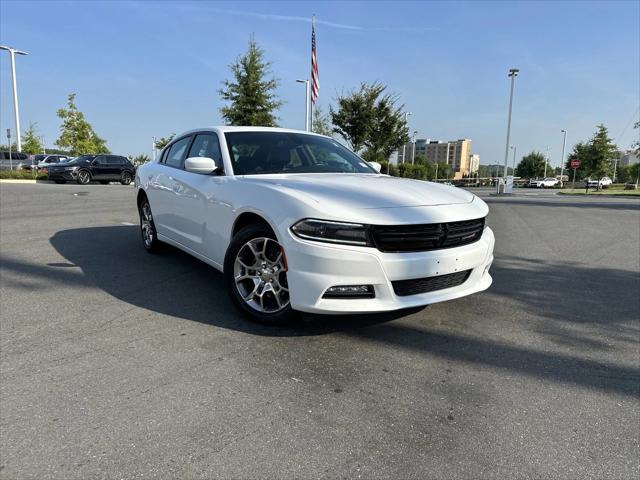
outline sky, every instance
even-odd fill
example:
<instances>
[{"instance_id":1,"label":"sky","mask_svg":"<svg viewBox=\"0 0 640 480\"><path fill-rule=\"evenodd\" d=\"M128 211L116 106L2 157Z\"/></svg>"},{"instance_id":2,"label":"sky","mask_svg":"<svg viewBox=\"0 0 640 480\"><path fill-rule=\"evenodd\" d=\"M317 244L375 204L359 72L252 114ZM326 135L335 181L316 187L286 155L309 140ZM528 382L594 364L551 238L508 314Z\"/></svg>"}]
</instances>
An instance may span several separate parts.
<instances>
[{"instance_id":1,"label":"sky","mask_svg":"<svg viewBox=\"0 0 640 480\"><path fill-rule=\"evenodd\" d=\"M326 112L337 96L358 87L361 82L383 81L411 114L409 129L418 131L417 137L444 140L468 138L483 164L504 162L509 91L508 68L521 69L515 85L511 144L516 146L519 156L533 150L548 152L552 166L560 164L563 128L567 130L568 150L576 141L589 139L598 124L604 122L617 145L627 149L639 135L632 125L640 117L640 1L500 2L349 2L327 1L306 2L108 1L0 1L0 42L30 53L16 59L22 132L33 121L50 148L58 135L60 123L55 111L65 105L68 93L77 93L76 104L114 153L128 155L151 154L152 137L223 123L219 113L221 81L230 77L229 66L245 49L252 34L271 62L273 75L280 80L277 93L286 102L278 113L281 127L304 128L304 86L294 80L310 76L310 17L315 13L320 86L318 103ZM0 51L0 143L6 143L5 128L14 128L9 55Z\"/></svg>"}]
</instances>

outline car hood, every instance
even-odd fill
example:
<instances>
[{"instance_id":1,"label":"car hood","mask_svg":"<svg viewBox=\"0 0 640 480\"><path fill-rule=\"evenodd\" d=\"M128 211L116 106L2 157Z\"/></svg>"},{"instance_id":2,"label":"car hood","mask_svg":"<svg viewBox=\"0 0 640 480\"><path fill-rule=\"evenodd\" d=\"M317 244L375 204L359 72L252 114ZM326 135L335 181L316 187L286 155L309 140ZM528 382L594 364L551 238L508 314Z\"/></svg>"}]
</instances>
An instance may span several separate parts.
<instances>
[{"instance_id":1,"label":"car hood","mask_svg":"<svg viewBox=\"0 0 640 480\"><path fill-rule=\"evenodd\" d=\"M394 177L385 175L336 173L332 174L307 174L257 175L240 177L244 181L259 184L294 194L301 194L313 202L321 204L338 204L344 207L364 209L373 209L463 204L473 201L474 195L464 190L431 182Z\"/></svg>"}]
</instances>

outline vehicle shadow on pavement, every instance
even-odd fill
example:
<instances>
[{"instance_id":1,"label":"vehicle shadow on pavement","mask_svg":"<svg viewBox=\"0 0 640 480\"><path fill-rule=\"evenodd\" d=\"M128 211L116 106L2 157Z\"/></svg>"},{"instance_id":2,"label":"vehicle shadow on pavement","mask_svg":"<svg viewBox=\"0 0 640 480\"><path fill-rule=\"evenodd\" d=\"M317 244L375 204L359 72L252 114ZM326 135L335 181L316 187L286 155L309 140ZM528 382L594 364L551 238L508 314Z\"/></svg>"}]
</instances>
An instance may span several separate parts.
<instances>
[{"instance_id":1,"label":"vehicle shadow on pavement","mask_svg":"<svg viewBox=\"0 0 640 480\"><path fill-rule=\"evenodd\" d=\"M287 337L317 335L340 332L355 338L448 359L516 372L529 376L632 396L640 397L640 369L590 357L591 350L608 348L604 338L619 342L636 342L640 332L637 321L638 299L633 294L639 281L636 272L602 268L596 269L577 264L554 264L513 257L496 262L492 270L495 280L489 295L475 301L475 308L483 309L482 315L497 315L495 298L506 297L504 302L514 302L521 311L537 314L535 327L558 347L551 351L532 349L514 342L502 342L486 337L468 336L462 325L462 332L445 331L429 322L390 322L413 312L402 311L379 315L345 316L326 316L319 320L312 319L291 327L269 327L250 322L236 311L228 298L222 275L211 267L176 249L168 247L158 255L147 254L141 246L137 226L112 226L65 230L56 233L50 240L52 245L69 263L60 262L46 266L24 264L15 260L3 259L3 267L50 280L54 283L97 287L127 303L162 314L261 336ZM582 303L570 299L566 287L567 277L575 282L572 288L589 292ZM620 303L614 315L606 311L606 302L615 290ZM468 323L478 321L462 310L459 321ZM569 327L590 326L589 331ZM83 272L80 276L71 266L79 267ZM463 301L456 304L456 308L466 308Z\"/></svg>"},{"instance_id":2,"label":"vehicle shadow on pavement","mask_svg":"<svg viewBox=\"0 0 640 480\"><path fill-rule=\"evenodd\" d=\"M77 283L83 285L94 285L121 300L139 307L180 318L257 335L272 336L299 336L320 335L389 321L423 309L377 314L324 317L304 315L301 322L285 327L264 326L250 321L237 310L229 298L222 274L213 268L172 246L164 245L158 254L148 254L142 246L137 226L115 226L76 229L57 232L50 240L51 244L69 263L60 262L49 264L45 270L37 266L17 265L15 260L3 259L3 267L21 270L32 275L48 277L54 283ZM80 267L83 275L70 271L70 267Z\"/></svg>"}]
</instances>

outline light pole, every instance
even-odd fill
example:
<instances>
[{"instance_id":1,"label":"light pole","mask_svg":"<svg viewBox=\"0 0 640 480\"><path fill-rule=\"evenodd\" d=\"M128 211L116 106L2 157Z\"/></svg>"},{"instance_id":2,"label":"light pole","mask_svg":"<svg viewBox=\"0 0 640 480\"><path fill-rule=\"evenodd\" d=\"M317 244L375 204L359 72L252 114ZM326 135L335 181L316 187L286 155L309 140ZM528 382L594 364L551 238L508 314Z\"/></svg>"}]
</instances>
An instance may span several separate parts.
<instances>
[{"instance_id":1,"label":"light pole","mask_svg":"<svg viewBox=\"0 0 640 480\"><path fill-rule=\"evenodd\" d=\"M519 69L513 68L509 70L508 76L511 78L510 97L508 115L508 121L506 142L505 151L503 183L506 179L508 168L508 158L510 138L511 121L513 96L515 79L519 73ZM498 194L499 192L499 182L498 184Z\"/></svg>"},{"instance_id":2,"label":"light pole","mask_svg":"<svg viewBox=\"0 0 640 480\"><path fill-rule=\"evenodd\" d=\"M560 131L563 133L563 143L561 161L561 167L560 184L560 188L564 187L563 186L563 175L565 159L566 138L567 133L568 132L564 129Z\"/></svg>"},{"instance_id":3,"label":"light pole","mask_svg":"<svg viewBox=\"0 0 640 480\"><path fill-rule=\"evenodd\" d=\"M153 159L155 162L156 158L156 137L154 136L152 136L152 151Z\"/></svg>"},{"instance_id":4,"label":"light pole","mask_svg":"<svg viewBox=\"0 0 640 480\"><path fill-rule=\"evenodd\" d=\"M549 162L548 161L549 157L549 153L550 147L547 147L545 153L545 161L544 174L544 178L548 177L547 176L547 166Z\"/></svg>"},{"instance_id":5,"label":"light pole","mask_svg":"<svg viewBox=\"0 0 640 480\"><path fill-rule=\"evenodd\" d=\"M513 158L512 175L515 177L516 156L516 154L517 146L512 146L510 147L513 151Z\"/></svg>"},{"instance_id":6,"label":"light pole","mask_svg":"<svg viewBox=\"0 0 640 480\"><path fill-rule=\"evenodd\" d=\"M16 131L16 135L17 151L21 151L21 139L20 130L19 109L17 91L17 86L15 66L15 55L28 55L27 53L13 48L2 45L0 45L0 50L4 50L8 51L10 55L10 59L12 75L13 96L14 104L15 123Z\"/></svg>"},{"instance_id":7,"label":"light pole","mask_svg":"<svg viewBox=\"0 0 640 480\"><path fill-rule=\"evenodd\" d=\"M412 165L414 164L415 156L416 139L417 131L415 131L413 132L412 143Z\"/></svg>"},{"instance_id":8,"label":"light pole","mask_svg":"<svg viewBox=\"0 0 640 480\"><path fill-rule=\"evenodd\" d=\"M406 143L403 143L403 150L402 161L403 165L405 163L406 149ZM407 125L408 121L408 116L413 114L411 113L413 112L405 112L404 115L405 122L405 126Z\"/></svg>"},{"instance_id":9,"label":"light pole","mask_svg":"<svg viewBox=\"0 0 640 480\"><path fill-rule=\"evenodd\" d=\"M309 116L310 94L310 87L309 80L305 80L297 79L296 82L305 84L305 131L310 131L309 124Z\"/></svg>"}]
</instances>

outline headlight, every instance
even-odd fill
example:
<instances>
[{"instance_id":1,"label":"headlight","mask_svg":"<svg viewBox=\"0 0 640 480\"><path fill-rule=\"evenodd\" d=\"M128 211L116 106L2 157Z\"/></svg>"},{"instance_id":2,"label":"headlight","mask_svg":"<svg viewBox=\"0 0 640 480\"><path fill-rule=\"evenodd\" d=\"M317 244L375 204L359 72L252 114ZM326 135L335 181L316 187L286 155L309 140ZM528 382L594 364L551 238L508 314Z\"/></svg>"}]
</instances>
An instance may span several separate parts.
<instances>
[{"instance_id":1,"label":"headlight","mask_svg":"<svg viewBox=\"0 0 640 480\"><path fill-rule=\"evenodd\" d=\"M337 222L331 221L311 219L306 219L300 221L291 227L291 230L299 237L306 239L324 242L353 245L366 246L372 246L369 238L367 226L362 224Z\"/></svg>"}]
</instances>

